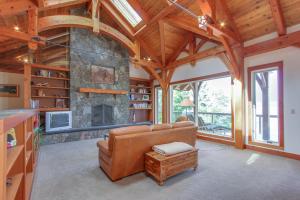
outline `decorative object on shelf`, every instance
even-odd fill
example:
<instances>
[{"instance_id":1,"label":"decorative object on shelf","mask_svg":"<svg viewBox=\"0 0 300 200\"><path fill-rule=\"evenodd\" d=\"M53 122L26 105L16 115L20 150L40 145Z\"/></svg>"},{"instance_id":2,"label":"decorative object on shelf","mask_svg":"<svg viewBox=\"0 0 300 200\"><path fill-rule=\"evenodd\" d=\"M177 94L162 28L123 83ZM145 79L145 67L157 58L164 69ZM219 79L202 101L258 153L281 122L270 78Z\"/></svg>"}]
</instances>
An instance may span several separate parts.
<instances>
[{"instance_id":1,"label":"decorative object on shelf","mask_svg":"<svg viewBox=\"0 0 300 200\"><path fill-rule=\"evenodd\" d=\"M19 97L19 85L15 84L0 84L0 97Z\"/></svg>"},{"instance_id":2,"label":"decorative object on shelf","mask_svg":"<svg viewBox=\"0 0 300 200\"><path fill-rule=\"evenodd\" d=\"M46 87L50 84L46 82L43 83L39 83L35 84L35 86L42 87Z\"/></svg>"},{"instance_id":3,"label":"decorative object on shelf","mask_svg":"<svg viewBox=\"0 0 300 200\"><path fill-rule=\"evenodd\" d=\"M36 109L40 107L39 104L39 100L34 100L32 98L30 104L31 102L31 108L32 108Z\"/></svg>"},{"instance_id":4,"label":"decorative object on shelf","mask_svg":"<svg viewBox=\"0 0 300 200\"><path fill-rule=\"evenodd\" d=\"M65 108L66 107L65 104L65 100L63 99L56 99L56 107L59 108Z\"/></svg>"},{"instance_id":5,"label":"decorative object on shelf","mask_svg":"<svg viewBox=\"0 0 300 200\"><path fill-rule=\"evenodd\" d=\"M114 68L103 67L101 66L91 65L91 72L92 82L95 83L110 84L114 84L115 80L115 72Z\"/></svg>"},{"instance_id":6,"label":"decorative object on shelf","mask_svg":"<svg viewBox=\"0 0 300 200\"><path fill-rule=\"evenodd\" d=\"M17 145L16 135L15 130L16 129L12 128L8 130L7 133L7 148L11 148Z\"/></svg>"},{"instance_id":7,"label":"decorative object on shelf","mask_svg":"<svg viewBox=\"0 0 300 200\"><path fill-rule=\"evenodd\" d=\"M37 75L40 76L44 77L48 77L48 70L38 70L38 71Z\"/></svg>"},{"instance_id":8,"label":"decorative object on shelf","mask_svg":"<svg viewBox=\"0 0 300 200\"><path fill-rule=\"evenodd\" d=\"M40 89L38 91L38 96L45 96L45 94L44 90Z\"/></svg>"},{"instance_id":9,"label":"decorative object on shelf","mask_svg":"<svg viewBox=\"0 0 300 200\"><path fill-rule=\"evenodd\" d=\"M135 88L131 88L130 91L131 93L135 93Z\"/></svg>"},{"instance_id":10,"label":"decorative object on shelf","mask_svg":"<svg viewBox=\"0 0 300 200\"><path fill-rule=\"evenodd\" d=\"M150 100L150 96L148 95L143 95L142 100L149 101Z\"/></svg>"},{"instance_id":11,"label":"decorative object on shelf","mask_svg":"<svg viewBox=\"0 0 300 200\"><path fill-rule=\"evenodd\" d=\"M59 78L66 78L68 76L63 72L59 72L58 75Z\"/></svg>"}]
</instances>

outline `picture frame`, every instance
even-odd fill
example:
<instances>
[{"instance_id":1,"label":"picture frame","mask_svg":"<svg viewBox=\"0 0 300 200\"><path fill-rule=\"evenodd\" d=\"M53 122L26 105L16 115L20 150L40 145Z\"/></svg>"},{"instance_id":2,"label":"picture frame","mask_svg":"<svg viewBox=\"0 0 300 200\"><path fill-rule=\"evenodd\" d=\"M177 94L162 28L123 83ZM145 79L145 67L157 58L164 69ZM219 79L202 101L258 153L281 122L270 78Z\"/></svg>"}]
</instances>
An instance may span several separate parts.
<instances>
[{"instance_id":1,"label":"picture frame","mask_svg":"<svg viewBox=\"0 0 300 200\"><path fill-rule=\"evenodd\" d=\"M142 100L149 101L150 99L149 95L143 95L142 98Z\"/></svg>"},{"instance_id":2,"label":"picture frame","mask_svg":"<svg viewBox=\"0 0 300 200\"><path fill-rule=\"evenodd\" d=\"M0 97L19 97L19 85L17 84L0 84Z\"/></svg>"},{"instance_id":3,"label":"picture frame","mask_svg":"<svg viewBox=\"0 0 300 200\"><path fill-rule=\"evenodd\" d=\"M108 84L114 84L115 82L115 70L114 68L98 66L96 65L91 65L91 78L93 83Z\"/></svg>"},{"instance_id":4,"label":"picture frame","mask_svg":"<svg viewBox=\"0 0 300 200\"><path fill-rule=\"evenodd\" d=\"M63 99L56 99L56 108L65 108L65 100Z\"/></svg>"}]
</instances>

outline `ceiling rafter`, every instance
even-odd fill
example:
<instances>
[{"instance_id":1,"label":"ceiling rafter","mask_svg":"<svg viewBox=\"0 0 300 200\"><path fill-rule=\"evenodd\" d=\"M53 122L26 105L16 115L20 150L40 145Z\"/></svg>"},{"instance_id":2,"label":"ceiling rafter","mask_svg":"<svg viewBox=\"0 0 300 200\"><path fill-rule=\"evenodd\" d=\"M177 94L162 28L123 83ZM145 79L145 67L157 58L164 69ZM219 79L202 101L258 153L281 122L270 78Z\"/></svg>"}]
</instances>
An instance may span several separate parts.
<instances>
[{"instance_id":1,"label":"ceiling rafter","mask_svg":"<svg viewBox=\"0 0 300 200\"><path fill-rule=\"evenodd\" d=\"M141 38L137 38L138 41L140 42L141 46L151 58L151 59L160 64L160 66L162 66L161 61L157 56L154 50Z\"/></svg>"},{"instance_id":2,"label":"ceiling rafter","mask_svg":"<svg viewBox=\"0 0 300 200\"><path fill-rule=\"evenodd\" d=\"M184 51L190 40L190 39L193 35L192 33L188 33L190 34L186 37L185 38L183 42L182 41L180 45L177 49L169 59L168 62L167 66L168 66L177 59L180 54Z\"/></svg>"},{"instance_id":3,"label":"ceiling rafter","mask_svg":"<svg viewBox=\"0 0 300 200\"><path fill-rule=\"evenodd\" d=\"M217 47L216 47L200 52L190 56L187 56L183 58L176 60L169 65L168 65L167 69L177 68L179 66L189 63L193 61L195 61L209 57L214 56L220 53L225 51L224 47L223 46L219 46Z\"/></svg>"},{"instance_id":4,"label":"ceiling rafter","mask_svg":"<svg viewBox=\"0 0 300 200\"><path fill-rule=\"evenodd\" d=\"M165 43L165 25L163 21L161 19L159 22L160 41L161 53L161 59L162 57L161 61L163 66L165 67L166 63L166 58Z\"/></svg>"},{"instance_id":5,"label":"ceiling rafter","mask_svg":"<svg viewBox=\"0 0 300 200\"><path fill-rule=\"evenodd\" d=\"M102 7L107 10L108 14L110 14L112 18L120 27L131 39L133 39L134 33L132 27L122 14L108 1L107 0L103 0L101 3Z\"/></svg>"},{"instance_id":6,"label":"ceiling rafter","mask_svg":"<svg viewBox=\"0 0 300 200\"><path fill-rule=\"evenodd\" d=\"M161 10L158 14L151 18L151 20L147 23L135 33L135 36L139 36L146 32L147 27L150 27L152 24L157 23L157 22L165 17L176 10L178 8L173 4L171 5L170 5ZM189 0L177 0L176 2L179 4L184 5L192 2Z\"/></svg>"},{"instance_id":7,"label":"ceiling rafter","mask_svg":"<svg viewBox=\"0 0 300 200\"><path fill-rule=\"evenodd\" d=\"M138 0L127 0L127 1L139 15L145 23L148 23L150 20L150 18L146 11L144 10Z\"/></svg>"},{"instance_id":8,"label":"ceiling rafter","mask_svg":"<svg viewBox=\"0 0 300 200\"><path fill-rule=\"evenodd\" d=\"M270 5L273 17L275 23L277 28L278 35L281 36L286 34L286 29L285 22L282 11L281 6L279 0L268 0L269 4Z\"/></svg>"},{"instance_id":9,"label":"ceiling rafter","mask_svg":"<svg viewBox=\"0 0 300 200\"><path fill-rule=\"evenodd\" d=\"M204 44L208 42L206 41L208 40L202 39L197 45L195 49L196 54L202 46L203 47Z\"/></svg>"}]
</instances>

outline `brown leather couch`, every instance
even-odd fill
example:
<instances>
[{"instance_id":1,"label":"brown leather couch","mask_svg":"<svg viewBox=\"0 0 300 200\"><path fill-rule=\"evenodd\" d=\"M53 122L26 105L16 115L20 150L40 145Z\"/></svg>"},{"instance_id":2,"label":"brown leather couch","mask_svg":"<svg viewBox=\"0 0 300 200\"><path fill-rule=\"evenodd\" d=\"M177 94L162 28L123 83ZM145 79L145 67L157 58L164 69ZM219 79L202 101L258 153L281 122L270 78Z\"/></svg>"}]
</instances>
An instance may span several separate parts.
<instances>
[{"instance_id":1,"label":"brown leather couch","mask_svg":"<svg viewBox=\"0 0 300 200\"><path fill-rule=\"evenodd\" d=\"M171 125L170 124L166 124L147 126L136 126L114 129L110 130L108 142L102 140L97 143L99 150L99 162L100 166L109 177L114 181L133 174L144 171L144 154L151 151L152 146L159 144L163 144L178 141L187 143L193 146L195 146L197 126L196 128L193 122L178 122Z\"/></svg>"}]
</instances>

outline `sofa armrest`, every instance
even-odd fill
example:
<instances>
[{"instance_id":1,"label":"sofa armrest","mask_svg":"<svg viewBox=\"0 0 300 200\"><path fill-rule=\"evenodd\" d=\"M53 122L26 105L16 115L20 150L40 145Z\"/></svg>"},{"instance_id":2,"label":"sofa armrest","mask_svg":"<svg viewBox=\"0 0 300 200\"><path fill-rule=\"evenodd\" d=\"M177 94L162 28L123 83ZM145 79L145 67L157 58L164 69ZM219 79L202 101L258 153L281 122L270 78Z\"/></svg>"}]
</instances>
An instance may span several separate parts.
<instances>
[{"instance_id":1,"label":"sofa armrest","mask_svg":"<svg viewBox=\"0 0 300 200\"><path fill-rule=\"evenodd\" d=\"M96 143L98 144L97 145L100 151L101 152L105 154L110 157L111 157L111 153L108 148L108 141L100 141Z\"/></svg>"}]
</instances>

